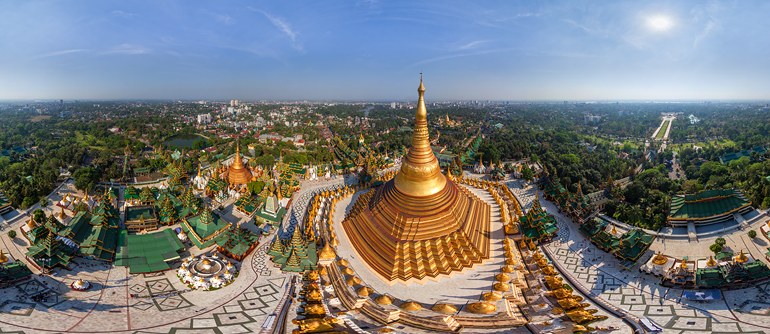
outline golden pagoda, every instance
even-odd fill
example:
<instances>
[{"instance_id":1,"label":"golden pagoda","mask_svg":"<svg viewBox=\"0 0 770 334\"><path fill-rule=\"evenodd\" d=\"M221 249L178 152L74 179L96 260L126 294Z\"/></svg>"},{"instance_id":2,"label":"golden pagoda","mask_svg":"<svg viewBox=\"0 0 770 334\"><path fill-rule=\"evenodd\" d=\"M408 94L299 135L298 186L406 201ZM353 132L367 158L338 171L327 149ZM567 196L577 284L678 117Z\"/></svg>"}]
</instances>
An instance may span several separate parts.
<instances>
[{"instance_id":1,"label":"golden pagoda","mask_svg":"<svg viewBox=\"0 0 770 334\"><path fill-rule=\"evenodd\" d=\"M655 256L652 262L656 265L663 265L667 263L668 262L668 258L667 258L660 252L658 252Z\"/></svg>"},{"instance_id":2,"label":"golden pagoda","mask_svg":"<svg viewBox=\"0 0 770 334\"><path fill-rule=\"evenodd\" d=\"M229 167L227 171L227 180L230 185L244 185L248 183L252 179L252 175L249 169L244 165L240 152L240 146L238 142L236 145L236 151L234 159L232 163Z\"/></svg>"},{"instance_id":3,"label":"golden pagoda","mask_svg":"<svg viewBox=\"0 0 770 334\"><path fill-rule=\"evenodd\" d=\"M343 222L343 226L353 246L370 268L387 280L435 277L439 275L462 270L490 257L490 206L464 188L458 186L441 173L438 162L430 146L424 97L425 89L421 79L418 90L419 96L411 147L395 177L377 188L360 196L350 216Z\"/></svg>"},{"instance_id":4,"label":"golden pagoda","mask_svg":"<svg viewBox=\"0 0 770 334\"><path fill-rule=\"evenodd\" d=\"M733 261L740 264L748 262L749 260L748 256L741 250L739 254L740 255L735 256Z\"/></svg>"},{"instance_id":5,"label":"golden pagoda","mask_svg":"<svg viewBox=\"0 0 770 334\"><path fill-rule=\"evenodd\" d=\"M0 250L0 264L2 264L9 261L8 257L5 254L3 250Z\"/></svg>"},{"instance_id":6,"label":"golden pagoda","mask_svg":"<svg viewBox=\"0 0 770 334\"><path fill-rule=\"evenodd\" d=\"M709 267L716 267L717 265L717 263L713 257L714 256L710 256L706 263L706 266Z\"/></svg>"}]
</instances>

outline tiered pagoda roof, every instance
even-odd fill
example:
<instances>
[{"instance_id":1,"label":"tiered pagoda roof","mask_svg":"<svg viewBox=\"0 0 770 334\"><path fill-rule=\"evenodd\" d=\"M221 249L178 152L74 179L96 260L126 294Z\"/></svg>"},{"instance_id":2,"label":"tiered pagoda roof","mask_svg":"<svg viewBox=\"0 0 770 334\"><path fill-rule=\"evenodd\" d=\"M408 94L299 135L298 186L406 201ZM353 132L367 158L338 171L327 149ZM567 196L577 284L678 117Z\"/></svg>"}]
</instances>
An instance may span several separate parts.
<instances>
[{"instance_id":1,"label":"tiered pagoda roof","mask_svg":"<svg viewBox=\"0 0 770 334\"><path fill-rule=\"evenodd\" d=\"M555 235L558 230L556 219L542 208L539 201L539 197L536 197L531 208L523 215L519 217L522 234L529 239L535 240L539 242L548 241Z\"/></svg>"},{"instance_id":2,"label":"tiered pagoda roof","mask_svg":"<svg viewBox=\"0 0 770 334\"><path fill-rule=\"evenodd\" d=\"M83 256L87 256L107 261L113 261L117 244L117 240L120 229L119 219L117 211L108 201L102 200L96 208L93 213L81 212L75 215L68 226L60 232L61 235L73 241L79 245L79 251Z\"/></svg>"},{"instance_id":3,"label":"tiered pagoda roof","mask_svg":"<svg viewBox=\"0 0 770 334\"><path fill-rule=\"evenodd\" d=\"M213 244L216 237L221 233L222 233L232 225L225 221L220 217L208 209L203 209L201 214L185 218L181 225L182 229L187 233L193 243L200 248L205 248Z\"/></svg>"},{"instance_id":4,"label":"tiered pagoda roof","mask_svg":"<svg viewBox=\"0 0 770 334\"><path fill-rule=\"evenodd\" d=\"M244 228L238 228L236 229L229 229L218 236L215 240L218 247L218 251L236 260L240 261L248 255L258 244L259 238L260 236Z\"/></svg>"},{"instance_id":5,"label":"tiered pagoda roof","mask_svg":"<svg viewBox=\"0 0 770 334\"><path fill-rule=\"evenodd\" d=\"M47 226L48 232L45 238L41 239L29 248L26 256L42 267L50 269L56 267L56 266L67 267L71 259L74 249L67 246L57 237L56 232Z\"/></svg>"},{"instance_id":6,"label":"tiered pagoda roof","mask_svg":"<svg viewBox=\"0 0 770 334\"><path fill-rule=\"evenodd\" d=\"M545 185L545 198L556 203L560 208L564 212L574 219L580 221L591 212L592 208L589 198L583 194L581 185L578 183L577 191L573 193L570 192L555 179L550 177L547 177Z\"/></svg>"},{"instance_id":7,"label":"tiered pagoda roof","mask_svg":"<svg viewBox=\"0 0 770 334\"><path fill-rule=\"evenodd\" d=\"M652 243L654 237L638 229L633 229L621 235L616 235L618 234L613 226L613 231L608 231L609 225L607 221L597 218L595 218L582 224L579 229L599 248L604 251L612 254L620 260L631 262L636 262L646 251Z\"/></svg>"},{"instance_id":8,"label":"tiered pagoda roof","mask_svg":"<svg viewBox=\"0 0 770 334\"><path fill-rule=\"evenodd\" d=\"M418 91L419 95L411 147L395 177L382 185L360 196L350 214L343 222L343 227L356 251L371 269L387 280L399 280L421 279L463 270L481 262L490 256L490 206L463 187L458 186L441 173L437 159L430 147L427 113L424 100L425 89L421 79Z\"/></svg>"},{"instance_id":9,"label":"tiered pagoda roof","mask_svg":"<svg viewBox=\"0 0 770 334\"><path fill-rule=\"evenodd\" d=\"M317 258L316 245L314 241L305 238L299 225L294 225L291 237L286 240L282 240L277 233L267 254L272 257L272 261L284 271L297 272L301 272L314 269L317 265Z\"/></svg>"}]
</instances>

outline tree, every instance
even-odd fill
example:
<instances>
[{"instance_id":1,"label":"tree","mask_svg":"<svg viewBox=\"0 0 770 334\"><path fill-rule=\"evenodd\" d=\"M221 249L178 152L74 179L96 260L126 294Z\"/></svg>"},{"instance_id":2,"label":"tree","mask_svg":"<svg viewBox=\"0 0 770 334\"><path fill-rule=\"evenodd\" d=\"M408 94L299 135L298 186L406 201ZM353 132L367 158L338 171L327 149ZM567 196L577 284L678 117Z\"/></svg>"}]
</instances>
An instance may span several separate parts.
<instances>
[{"instance_id":1,"label":"tree","mask_svg":"<svg viewBox=\"0 0 770 334\"><path fill-rule=\"evenodd\" d=\"M715 240L715 244L717 244L723 247L726 243L726 240L723 238L720 237Z\"/></svg>"},{"instance_id":2,"label":"tree","mask_svg":"<svg viewBox=\"0 0 770 334\"><path fill-rule=\"evenodd\" d=\"M527 166L524 166L522 169L521 174L522 172L522 178L528 181L532 181L534 177L534 173L532 169Z\"/></svg>"},{"instance_id":3,"label":"tree","mask_svg":"<svg viewBox=\"0 0 770 334\"><path fill-rule=\"evenodd\" d=\"M715 254L716 254L722 251L723 247L720 245L716 243L714 243L708 248Z\"/></svg>"},{"instance_id":4,"label":"tree","mask_svg":"<svg viewBox=\"0 0 770 334\"><path fill-rule=\"evenodd\" d=\"M754 238L757 236L757 232L755 230L751 230L748 232L748 236L753 239Z\"/></svg>"},{"instance_id":5,"label":"tree","mask_svg":"<svg viewBox=\"0 0 770 334\"><path fill-rule=\"evenodd\" d=\"M73 177L75 180L75 185L79 190L84 191L92 191L99 180L99 174L95 168L91 167L82 167L75 171Z\"/></svg>"},{"instance_id":6,"label":"tree","mask_svg":"<svg viewBox=\"0 0 770 334\"><path fill-rule=\"evenodd\" d=\"M14 239L17 235L17 232L14 230L12 230L8 232L8 236L10 239Z\"/></svg>"}]
</instances>

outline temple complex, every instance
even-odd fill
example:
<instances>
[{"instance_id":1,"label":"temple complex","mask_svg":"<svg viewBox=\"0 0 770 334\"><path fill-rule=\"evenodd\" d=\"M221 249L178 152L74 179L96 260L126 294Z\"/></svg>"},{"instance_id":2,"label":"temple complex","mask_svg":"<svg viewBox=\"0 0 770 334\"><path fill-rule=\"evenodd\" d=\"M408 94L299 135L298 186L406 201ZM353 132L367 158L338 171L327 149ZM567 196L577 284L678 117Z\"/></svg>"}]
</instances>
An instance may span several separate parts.
<instances>
[{"instance_id":1,"label":"temple complex","mask_svg":"<svg viewBox=\"0 0 770 334\"><path fill-rule=\"evenodd\" d=\"M350 214L343 223L344 229L357 252L370 268L386 280L398 280L421 279L463 270L488 258L490 251L490 206L464 188L447 179L440 171L438 161L431 149L428 132L427 115L424 99L425 88L421 80L418 90L419 96L415 119L415 127L411 147L403 162L399 171L393 179L359 197Z\"/></svg>"}]
</instances>

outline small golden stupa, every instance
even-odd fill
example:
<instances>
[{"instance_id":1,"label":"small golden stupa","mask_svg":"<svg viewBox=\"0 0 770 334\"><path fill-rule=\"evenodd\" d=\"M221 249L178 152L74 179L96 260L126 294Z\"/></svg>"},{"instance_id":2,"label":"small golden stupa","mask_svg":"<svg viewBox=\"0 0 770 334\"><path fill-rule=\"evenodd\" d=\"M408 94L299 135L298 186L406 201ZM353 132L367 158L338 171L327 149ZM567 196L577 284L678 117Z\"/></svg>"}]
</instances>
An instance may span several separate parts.
<instances>
[{"instance_id":1,"label":"small golden stupa","mask_svg":"<svg viewBox=\"0 0 770 334\"><path fill-rule=\"evenodd\" d=\"M240 146L237 142L235 156L233 162L229 167L227 173L227 180L230 185L244 185L250 182L252 175L249 169L243 163L240 151Z\"/></svg>"},{"instance_id":2,"label":"small golden stupa","mask_svg":"<svg viewBox=\"0 0 770 334\"><path fill-rule=\"evenodd\" d=\"M713 267L717 266L717 263L713 257L714 256L710 256L707 262L706 261L706 266L709 267Z\"/></svg>"},{"instance_id":3,"label":"small golden stupa","mask_svg":"<svg viewBox=\"0 0 770 334\"><path fill-rule=\"evenodd\" d=\"M741 250L739 254L738 255L734 257L734 262L741 264L749 261L749 257Z\"/></svg>"},{"instance_id":4,"label":"small golden stupa","mask_svg":"<svg viewBox=\"0 0 770 334\"><path fill-rule=\"evenodd\" d=\"M439 303L434 305L431 309L433 311L444 314L454 314L458 312L458 309L454 305L442 303Z\"/></svg>"},{"instance_id":5,"label":"small golden stupa","mask_svg":"<svg viewBox=\"0 0 770 334\"><path fill-rule=\"evenodd\" d=\"M422 305L414 301L409 301L402 303L400 306L401 309L408 311L417 311L421 309L422 309Z\"/></svg>"},{"instance_id":6,"label":"small golden stupa","mask_svg":"<svg viewBox=\"0 0 770 334\"><path fill-rule=\"evenodd\" d=\"M653 259L653 264L658 265L663 265L667 263L668 262L668 258L664 256L661 252L658 252Z\"/></svg>"},{"instance_id":7,"label":"small golden stupa","mask_svg":"<svg viewBox=\"0 0 770 334\"><path fill-rule=\"evenodd\" d=\"M1 251L0 249L0 264L2 264L8 262L9 259L8 258L2 249Z\"/></svg>"},{"instance_id":8,"label":"small golden stupa","mask_svg":"<svg viewBox=\"0 0 770 334\"><path fill-rule=\"evenodd\" d=\"M421 79L418 91L419 95L411 146L396 176L379 187L360 196L355 205L353 212L343 223L343 227L357 253L372 270L387 280L399 280L421 279L463 270L490 257L490 231L491 211L490 206L466 189L457 185L441 173L438 161L430 146L427 113L424 100L425 88Z\"/></svg>"}]
</instances>

